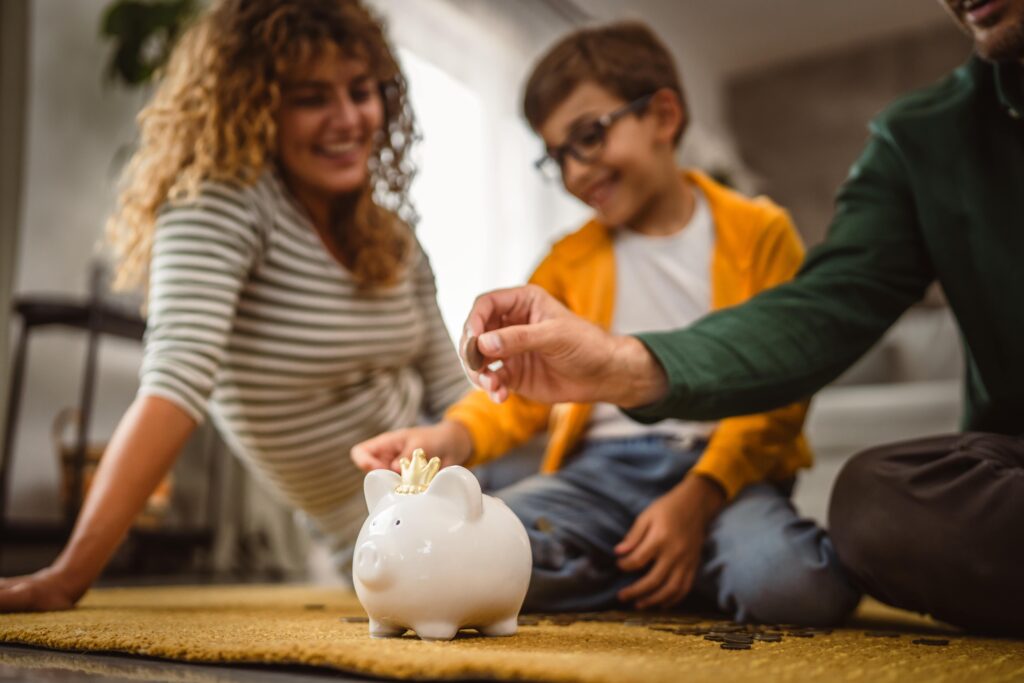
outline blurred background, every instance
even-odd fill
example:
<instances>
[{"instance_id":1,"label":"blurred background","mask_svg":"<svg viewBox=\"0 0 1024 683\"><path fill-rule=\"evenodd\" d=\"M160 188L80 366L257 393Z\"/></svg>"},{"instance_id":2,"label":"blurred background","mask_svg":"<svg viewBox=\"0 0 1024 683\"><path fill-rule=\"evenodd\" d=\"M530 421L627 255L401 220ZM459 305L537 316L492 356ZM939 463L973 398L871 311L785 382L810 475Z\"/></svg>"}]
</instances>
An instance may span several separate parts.
<instances>
[{"instance_id":1,"label":"blurred background","mask_svg":"<svg viewBox=\"0 0 1024 683\"><path fill-rule=\"evenodd\" d=\"M538 176L531 163L543 150L519 114L521 86L535 59L556 37L580 25L628 17L649 21L676 55L690 104L692 123L681 149L681 162L703 168L747 194L767 194L791 211L808 247L824 238L835 192L866 139L866 122L896 96L936 80L966 59L970 46L935 0L772 0L631 0L371 0L386 20L404 66L423 137L413 195L422 218L418 231L437 272L441 309L454 338L476 293L523 282L553 240L582 223L588 212ZM104 222L114 203L116 179L137 135L133 119L152 91L147 65L161 55L164 34L143 29L171 25L191 3L180 0L1 0L0 16L0 417L6 416L0 518L0 576L33 570L51 561L65 539L88 468L134 395L141 354L137 299L106 294L104 274L97 270ZM110 569L109 577L164 576L175 573L241 577L302 576L315 549L290 512L273 504L207 427L195 436ZM866 358L815 399L807 428L818 462L799 482L795 501L805 514L824 521L831 482L846 457L873 444L955 429L960 408L961 357L957 329L937 291L908 313ZM137 23L102 27L117 5L150 6ZM78 451L85 470L69 466Z\"/></svg>"}]
</instances>

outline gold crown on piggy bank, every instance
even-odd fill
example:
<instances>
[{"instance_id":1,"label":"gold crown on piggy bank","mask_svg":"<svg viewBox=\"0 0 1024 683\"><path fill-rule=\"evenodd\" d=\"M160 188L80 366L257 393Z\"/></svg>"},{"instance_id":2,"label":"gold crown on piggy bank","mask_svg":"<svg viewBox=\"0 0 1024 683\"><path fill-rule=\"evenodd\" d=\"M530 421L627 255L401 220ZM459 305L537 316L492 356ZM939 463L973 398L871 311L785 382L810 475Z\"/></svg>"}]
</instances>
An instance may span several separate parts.
<instances>
[{"instance_id":1,"label":"gold crown on piggy bank","mask_svg":"<svg viewBox=\"0 0 1024 683\"><path fill-rule=\"evenodd\" d=\"M423 450L418 448L413 451L411 458L404 458L400 459L401 475L401 483L394 491L398 494L418 494L426 491L430 483L440 468L440 459L436 456L428 461Z\"/></svg>"}]
</instances>

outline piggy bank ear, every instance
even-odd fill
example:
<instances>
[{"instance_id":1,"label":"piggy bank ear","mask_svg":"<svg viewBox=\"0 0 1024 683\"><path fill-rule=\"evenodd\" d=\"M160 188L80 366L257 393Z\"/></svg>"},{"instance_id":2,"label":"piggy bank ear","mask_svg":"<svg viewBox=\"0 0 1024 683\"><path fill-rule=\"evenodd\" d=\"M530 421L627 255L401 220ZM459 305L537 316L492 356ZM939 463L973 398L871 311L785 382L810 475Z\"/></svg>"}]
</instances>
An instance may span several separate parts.
<instances>
[{"instance_id":1,"label":"piggy bank ear","mask_svg":"<svg viewBox=\"0 0 1024 683\"><path fill-rule=\"evenodd\" d=\"M436 496L454 503L464 519L471 521L481 517L483 504L481 488L477 479L469 470L460 466L451 466L441 470L433 479L425 495Z\"/></svg>"},{"instance_id":2,"label":"piggy bank ear","mask_svg":"<svg viewBox=\"0 0 1024 683\"><path fill-rule=\"evenodd\" d=\"M390 470L378 469L367 474L364 480L364 494L368 510L371 514L382 498L391 493L401 484L401 477L396 473Z\"/></svg>"}]
</instances>

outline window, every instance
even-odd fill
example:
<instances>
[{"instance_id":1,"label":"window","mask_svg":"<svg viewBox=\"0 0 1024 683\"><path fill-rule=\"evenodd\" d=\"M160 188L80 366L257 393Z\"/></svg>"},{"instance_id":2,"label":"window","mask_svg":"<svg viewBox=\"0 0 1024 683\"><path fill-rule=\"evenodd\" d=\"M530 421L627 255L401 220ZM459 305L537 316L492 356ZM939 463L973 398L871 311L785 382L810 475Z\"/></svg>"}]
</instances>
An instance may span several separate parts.
<instances>
[{"instance_id":1,"label":"window","mask_svg":"<svg viewBox=\"0 0 1024 683\"><path fill-rule=\"evenodd\" d=\"M559 185L545 183L531 164L542 152L542 143L529 129L520 113L521 89L534 60L553 38L570 26L547 22L546 33L536 31L536 22L544 20L537 3L450 3L443 0L419 3L379 0L409 84L410 98L423 137L414 155L419 171L413 183L412 196L421 218L417 234L432 262L437 281L439 305L452 338L457 339L474 297L487 290L524 283L555 237L579 226L589 214L586 207L567 195Z\"/></svg>"}]
</instances>

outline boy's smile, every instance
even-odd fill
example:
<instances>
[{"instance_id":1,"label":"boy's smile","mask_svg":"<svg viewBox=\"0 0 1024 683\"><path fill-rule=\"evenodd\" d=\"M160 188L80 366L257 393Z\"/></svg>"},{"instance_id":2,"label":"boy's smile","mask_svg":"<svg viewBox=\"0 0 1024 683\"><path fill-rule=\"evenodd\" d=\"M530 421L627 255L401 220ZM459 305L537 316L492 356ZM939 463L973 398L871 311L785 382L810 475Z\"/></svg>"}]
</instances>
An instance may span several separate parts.
<instances>
[{"instance_id":1,"label":"boy's smile","mask_svg":"<svg viewBox=\"0 0 1024 683\"><path fill-rule=\"evenodd\" d=\"M602 207L606 205L613 196L615 188L618 182L618 174L613 173L606 178L596 180L585 189L583 195L585 203L600 211Z\"/></svg>"},{"instance_id":2,"label":"boy's smile","mask_svg":"<svg viewBox=\"0 0 1024 683\"><path fill-rule=\"evenodd\" d=\"M592 81L584 81L568 94L538 129L548 149L561 163L561 179L567 191L594 209L602 221L610 227L626 226L641 232L663 232L680 227L679 195L687 192L679 189L679 178L675 160L675 139L681 122L664 115L657 96L635 101L648 104L617 118L604 129L601 141L588 140L593 134L593 126L600 117L622 110L631 104ZM593 151L585 162L562 150L565 144L574 140Z\"/></svg>"},{"instance_id":3,"label":"boy's smile","mask_svg":"<svg viewBox=\"0 0 1024 683\"><path fill-rule=\"evenodd\" d=\"M652 145L650 125L642 115L622 117L607 129L599 154L592 162L585 163L566 153L562 162L562 181L567 190L573 195L596 210L612 226L629 221L651 191L644 191L644 179L650 172L648 155ZM545 121L539 132L549 149L558 147L593 123L600 117L623 106L625 102L605 89L591 82L584 82L575 88Z\"/></svg>"}]
</instances>

